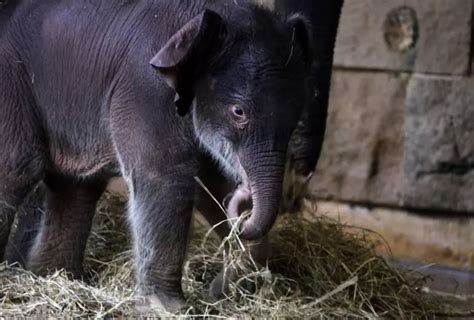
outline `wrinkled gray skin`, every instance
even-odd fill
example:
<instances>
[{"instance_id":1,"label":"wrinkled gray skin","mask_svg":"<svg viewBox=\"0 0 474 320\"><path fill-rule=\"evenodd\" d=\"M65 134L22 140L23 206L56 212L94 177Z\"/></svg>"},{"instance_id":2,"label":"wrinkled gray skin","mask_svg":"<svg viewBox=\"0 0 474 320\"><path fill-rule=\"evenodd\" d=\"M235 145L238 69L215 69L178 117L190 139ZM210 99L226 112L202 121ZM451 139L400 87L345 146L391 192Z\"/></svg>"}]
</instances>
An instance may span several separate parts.
<instances>
[{"instance_id":1,"label":"wrinkled gray skin","mask_svg":"<svg viewBox=\"0 0 474 320\"><path fill-rule=\"evenodd\" d=\"M305 19L297 16L285 21L245 1L105 0L90 1L56 0L12 0L0 12L0 174L0 258L3 254L15 214L29 193L41 182L46 191L46 207L39 232L25 261L28 268L41 275L54 268L65 268L76 276L81 276L83 255L96 204L110 178L122 175L130 188L129 217L134 242L136 273L140 294L146 296L148 306L155 310L178 311L185 305L180 281L196 187L194 176L201 175L205 181L211 181L218 165L231 181L249 191L254 213L241 227L241 237L250 241L264 237L277 217L288 143L299 119L307 97L307 72L312 60L310 33ZM209 205L206 201L196 201L197 208ZM210 215L210 222L221 219Z\"/></svg>"}]
</instances>

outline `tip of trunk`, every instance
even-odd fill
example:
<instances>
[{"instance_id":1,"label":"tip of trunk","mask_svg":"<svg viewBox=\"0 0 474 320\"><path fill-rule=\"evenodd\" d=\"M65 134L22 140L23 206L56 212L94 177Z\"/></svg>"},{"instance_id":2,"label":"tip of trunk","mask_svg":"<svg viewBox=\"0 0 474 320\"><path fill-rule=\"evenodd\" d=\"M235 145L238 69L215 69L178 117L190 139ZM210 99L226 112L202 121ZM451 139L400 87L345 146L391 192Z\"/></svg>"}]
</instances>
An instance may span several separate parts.
<instances>
[{"instance_id":1,"label":"tip of trunk","mask_svg":"<svg viewBox=\"0 0 474 320\"><path fill-rule=\"evenodd\" d=\"M242 224L240 234L239 234L242 239L250 241L258 240L264 237L271 229L276 219L277 215L273 215L275 218L262 225L262 224L258 222L254 214L247 220Z\"/></svg>"}]
</instances>

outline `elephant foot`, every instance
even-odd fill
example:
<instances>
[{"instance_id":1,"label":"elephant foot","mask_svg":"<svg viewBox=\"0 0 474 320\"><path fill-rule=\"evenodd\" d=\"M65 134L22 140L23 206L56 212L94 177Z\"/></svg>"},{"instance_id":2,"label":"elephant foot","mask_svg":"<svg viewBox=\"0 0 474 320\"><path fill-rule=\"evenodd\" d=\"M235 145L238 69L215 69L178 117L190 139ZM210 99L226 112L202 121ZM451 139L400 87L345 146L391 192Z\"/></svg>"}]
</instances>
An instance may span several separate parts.
<instances>
[{"instance_id":1,"label":"elephant foot","mask_svg":"<svg viewBox=\"0 0 474 320\"><path fill-rule=\"evenodd\" d=\"M136 307L139 312L145 316L148 316L152 317L157 315L161 318L165 319L177 315L184 314L187 309L187 305L185 300L183 297L164 295L166 294L152 294L139 299L137 302Z\"/></svg>"},{"instance_id":2,"label":"elephant foot","mask_svg":"<svg viewBox=\"0 0 474 320\"><path fill-rule=\"evenodd\" d=\"M220 300L230 295L231 283L238 283L239 288L247 292L252 293L256 291L255 282L245 277L234 268L230 267L231 268L223 268L221 271L212 282L209 291L209 295L216 300ZM244 259L250 258L259 265L266 265L271 251L269 239L267 236L258 241L245 241L244 244L250 256Z\"/></svg>"},{"instance_id":3,"label":"elephant foot","mask_svg":"<svg viewBox=\"0 0 474 320\"><path fill-rule=\"evenodd\" d=\"M248 279L243 279L239 280L237 273L234 269L227 269L220 272L212 282L209 290L209 294L211 298L217 301L225 298L231 293L231 289L230 285L234 282L239 281L238 286L242 289L248 292L253 292L256 290L254 282Z\"/></svg>"},{"instance_id":4,"label":"elephant foot","mask_svg":"<svg viewBox=\"0 0 474 320\"><path fill-rule=\"evenodd\" d=\"M69 278L73 280L81 280L87 282L89 280L82 267L77 266L75 267L68 266L64 266L60 264L39 262L34 261L27 264L27 269L36 275L42 277L46 276L57 270L64 270Z\"/></svg>"},{"instance_id":5,"label":"elephant foot","mask_svg":"<svg viewBox=\"0 0 474 320\"><path fill-rule=\"evenodd\" d=\"M228 277L224 275L224 270L222 270L213 280L209 289L209 294L211 298L215 300L219 300L223 299L227 295L228 295L230 290L229 285Z\"/></svg>"},{"instance_id":6,"label":"elephant foot","mask_svg":"<svg viewBox=\"0 0 474 320\"><path fill-rule=\"evenodd\" d=\"M25 267L30 271L39 276L46 276L58 270L64 270L69 278L74 279L85 280L85 276L82 259L82 253L71 250L64 249L62 246L66 244L66 241L61 243L61 237L52 241L48 241L36 242L32 248Z\"/></svg>"}]
</instances>

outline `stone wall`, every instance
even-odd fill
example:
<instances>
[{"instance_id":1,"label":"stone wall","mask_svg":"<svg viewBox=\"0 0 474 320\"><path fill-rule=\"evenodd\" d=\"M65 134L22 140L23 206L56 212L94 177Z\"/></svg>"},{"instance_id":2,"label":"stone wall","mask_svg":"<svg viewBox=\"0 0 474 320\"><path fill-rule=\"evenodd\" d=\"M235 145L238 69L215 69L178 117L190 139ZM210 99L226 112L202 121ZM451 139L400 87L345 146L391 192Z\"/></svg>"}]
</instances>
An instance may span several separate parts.
<instances>
[{"instance_id":1,"label":"stone wall","mask_svg":"<svg viewBox=\"0 0 474 320\"><path fill-rule=\"evenodd\" d=\"M473 0L346 0L340 27L336 52L328 129L321 160L311 185L312 192L322 199L436 212L474 214L474 80L472 76Z\"/></svg>"}]
</instances>

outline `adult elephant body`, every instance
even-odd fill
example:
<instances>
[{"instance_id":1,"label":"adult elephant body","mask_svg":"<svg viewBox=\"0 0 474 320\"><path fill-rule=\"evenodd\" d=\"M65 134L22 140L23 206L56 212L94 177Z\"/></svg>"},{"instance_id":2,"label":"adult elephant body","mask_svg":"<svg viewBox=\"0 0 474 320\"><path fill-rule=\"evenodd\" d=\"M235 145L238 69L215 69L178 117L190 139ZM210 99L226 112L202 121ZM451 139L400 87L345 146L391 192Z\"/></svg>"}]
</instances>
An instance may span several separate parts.
<instances>
[{"instance_id":1,"label":"adult elephant body","mask_svg":"<svg viewBox=\"0 0 474 320\"><path fill-rule=\"evenodd\" d=\"M296 131L291 141L289 155L291 163L297 174L305 176L315 170L321 153L325 134L328 110L331 80L332 76L334 53L338 28L344 0L333 0L329 1L319 0L282 0L277 2L277 10L287 15L301 13L310 19L312 27L312 41L314 49L314 62L312 66L309 88L310 97Z\"/></svg>"},{"instance_id":2,"label":"adult elephant body","mask_svg":"<svg viewBox=\"0 0 474 320\"><path fill-rule=\"evenodd\" d=\"M157 309L175 311L185 305L180 282L195 189L195 177L204 168L220 166L232 181L245 187L253 204L253 215L242 225L241 236L246 239L256 239L266 235L277 215L288 143L306 101L307 71L312 61L310 34L306 19L296 16L284 21L265 10L245 1L159 1L139 0L135 1L11 0L0 13L0 221L0 257L3 253L15 213L27 196L41 180L46 188L46 212L26 263L27 267L40 274L54 268L65 268L78 277L81 273L83 254L96 203L110 178L119 175L124 177L130 190L129 216L134 240L136 271L140 293L148 297L148 302Z\"/></svg>"}]
</instances>

